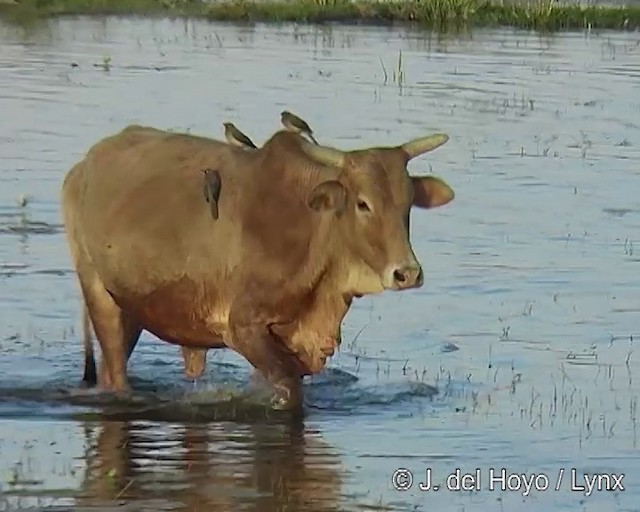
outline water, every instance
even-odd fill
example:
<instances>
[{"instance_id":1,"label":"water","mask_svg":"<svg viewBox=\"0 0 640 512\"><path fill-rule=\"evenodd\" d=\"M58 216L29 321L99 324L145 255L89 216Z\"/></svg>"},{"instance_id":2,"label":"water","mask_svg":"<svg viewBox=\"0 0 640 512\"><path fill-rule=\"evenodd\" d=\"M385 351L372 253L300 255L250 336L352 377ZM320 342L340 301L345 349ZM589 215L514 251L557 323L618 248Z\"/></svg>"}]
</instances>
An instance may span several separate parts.
<instances>
[{"instance_id":1,"label":"water","mask_svg":"<svg viewBox=\"0 0 640 512\"><path fill-rule=\"evenodd\" d=\"M0 27L0 510L40 507L110 510L123 503L133 511L436 510L477 511L562 510L639 510L640 464L636 428L640 355L632 340L640 338L639 258L640 198L640 36L636 33L574 33L545 37L507 30L475 31L472 37L437 38L426 33L391 28L221 25L201 22L79 18L53 21L27 29ZM259 144L279 127L279 112L286 107L309 120L321 142L347 148L396 143L441 130L452 137L445 146L411 163L412 173L434 172L448 181L458 195L448 207L412 215L412 241L426 272L425 288L357 300L344 322L342 347L326 372L308 381L306 417L302 423L271 415L261 404L232 391L250 380L247 363L230 353L211 354L206 376L195 387L184 379L178 349L144 334L129 365L137 401L128 403L73 398L69 392L81 377L80 304L61 225L59 190L63 176L94 142L134 122L222 138L222 121L232 120ZM624 474L624 491L571 491L572 468L579 485L583 474ZM489 490L490 469L536 476L537 489ZM481 474L480 490L445 490L446 476L456 470ZM400 467L415 472L411 490L395 490L390 476ZM428 467L441 491L419 491ZM396 75L402 49L402 80Z\"/></svg>"}]
</instances>

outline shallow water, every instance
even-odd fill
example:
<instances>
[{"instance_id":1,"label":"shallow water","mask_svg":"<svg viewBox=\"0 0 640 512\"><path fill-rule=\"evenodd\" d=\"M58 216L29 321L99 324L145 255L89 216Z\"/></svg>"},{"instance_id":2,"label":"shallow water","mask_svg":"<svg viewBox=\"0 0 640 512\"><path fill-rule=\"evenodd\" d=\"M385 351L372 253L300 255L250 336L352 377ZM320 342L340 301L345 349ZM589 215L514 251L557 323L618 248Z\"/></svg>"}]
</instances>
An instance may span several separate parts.
<instances>
[{"instance_id":1,"label":"shallow water","mask_svg":"<svg viewBox=\"0 0 640 512\"><path fill-rule=\"evenodd\" d=\"M640 510L640 457L636 432L639 356L632 341L639 338L640 116L640 35L628 33L575 33L544 37L505 30L474 32L473 37L439 39L424 33L384 28L269 26L244 27L196 22L125 19L56 20L25 30L0 24L0 502L0 510L37 507L107 510L126 502L128 510L319 510L453 510L464 511L575 510ZM458 197L443 209L412 213L412 241L426 272L426 286L418 291L385 294L357 301L344 322L342 347L326 372L308 381L306 416L301 423L269 412L260 396L242 391L250 380L247 363L230 353L210 353L207 374L195 387L184 379L178 349L144 334L129 365L136 397L131 404L69 394L81 377L79 294L64 239L58 201L62 177L95 141L133 123L222 137L222 121L233 120L259 144L277 128L283 107L299 113L310 122L321 142L346 148L392 144L439 130L451 135L448 144L409 165L414 173L434 172L451 183ZM571 491L572 467L576 473L624 473L624 491ZM548 482L549 490L490 490L489 471L503 468ZM444 491L445 476L457 470L481 473L480 490ZM415 472L412 489L401 492L393 488L391 476L398 467ZM417 489L428 467L442 490L426 492ZM402 49L402 80L395 74Z\"/></svg>"}]
</instances>

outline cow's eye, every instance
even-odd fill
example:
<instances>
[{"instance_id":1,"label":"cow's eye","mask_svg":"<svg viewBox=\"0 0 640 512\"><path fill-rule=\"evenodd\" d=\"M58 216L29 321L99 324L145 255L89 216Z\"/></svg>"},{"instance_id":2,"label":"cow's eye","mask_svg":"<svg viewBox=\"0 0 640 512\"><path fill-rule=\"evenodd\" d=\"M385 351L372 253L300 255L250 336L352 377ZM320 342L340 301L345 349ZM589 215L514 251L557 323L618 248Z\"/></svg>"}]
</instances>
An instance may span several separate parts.
<instances>
[{"instance_id":1,"label":"cow's eye","mask_svg":"<svg viewBox=\"0 0 640 512\"><path fill-rule=\"evenodd\" d=\"M358 210L362 212L369 212L371 211L369 206L366 201L362 200L358 200L357 205Z\"/></svg>"}]
</instances>

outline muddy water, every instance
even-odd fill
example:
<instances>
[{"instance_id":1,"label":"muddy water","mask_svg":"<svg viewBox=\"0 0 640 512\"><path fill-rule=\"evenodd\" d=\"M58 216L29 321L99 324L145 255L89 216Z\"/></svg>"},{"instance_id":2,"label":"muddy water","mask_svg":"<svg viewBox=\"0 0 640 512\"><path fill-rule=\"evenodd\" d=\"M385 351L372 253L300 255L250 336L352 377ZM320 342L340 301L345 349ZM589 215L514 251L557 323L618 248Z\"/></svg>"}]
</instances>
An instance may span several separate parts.
<instances>
[{"instance_id":1,"label":"muddy water","mask_svg":"<svg viewBox=\"0 0 640 512\"><path fill-rule=\"evenodd\" d=\"M512 31L475 32L472 38L429 38L429 34L374 28L247 27L166 21L65 19L27 29L0 26L0 510L40 507L109 510L125 502L130 510L206 511L337 510L637 510L640 494L640 464L636 428L640 351L632 342L640 337L640 165L640 40L637 34L577 33L545 38ZM448 145L410 164L414 173L433 172L445 178L458 193L454 202L438 210L412 213L412 240L427 275L424 289L362 299L353 306L343 326L344 344L326 372L308 381L306 416L302 423L269 414L260 395L248 391L249 366L231 353L212 354L206 376L195 384L184 380L178 350L145 333L129 365L136 396L129 402L73 398L70 392L82 376L78 292L62 232L58 195L64 174L95 141L133 122L222 138L222 121L233 120L259 144L278 127L278 114L284 107L304 115L322 142L347 147L393 144L438 130L451 135ZM622 473L624 489L584 491L584 475L608 475L611 488ZM446 490L447 475L458 469L481 477L463 490ZM396 491L390 478L399 467L415 473L410 490ZM501 469L535 480L530 490L515 476L503 492L498 478ZM429 468L438 491L419 490ZM407 484L407 473L399 472L397 482Z\"/></svg>"}]
</instances>

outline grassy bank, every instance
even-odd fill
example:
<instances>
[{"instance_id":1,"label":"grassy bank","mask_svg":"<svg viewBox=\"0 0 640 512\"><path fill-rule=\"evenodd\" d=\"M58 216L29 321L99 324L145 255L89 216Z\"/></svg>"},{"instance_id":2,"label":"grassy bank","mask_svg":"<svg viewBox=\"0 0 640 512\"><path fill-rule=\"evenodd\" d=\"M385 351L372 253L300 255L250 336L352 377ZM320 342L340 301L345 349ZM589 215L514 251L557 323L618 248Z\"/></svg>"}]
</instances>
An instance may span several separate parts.
<instances>
[{"instance_id":1,"label":"grassy bank","mask_svg":"<svg viewBox=\"0 0 640 512\"><path fill-rule=\"evenodd\" d=\"M225 21L271 22L286 21L309 22L330 22L382 24L394 22L412 22L440 30L493 26L507 26L544 31L588 28L635 30L640 27L640 6L627 7L567 5L551 0L534 0L530 2L498 0L391 0L385 1L355 0L216 0L209 2L199 0L0 0L0 11L12 18L21 18L81 14L124 14L192 16Z\"/></svg>"}]
</instances>

